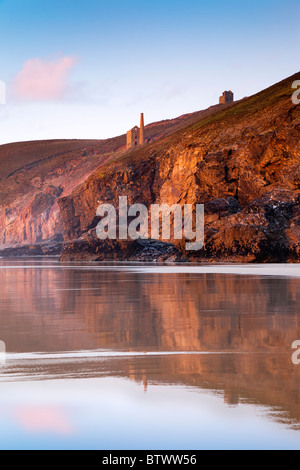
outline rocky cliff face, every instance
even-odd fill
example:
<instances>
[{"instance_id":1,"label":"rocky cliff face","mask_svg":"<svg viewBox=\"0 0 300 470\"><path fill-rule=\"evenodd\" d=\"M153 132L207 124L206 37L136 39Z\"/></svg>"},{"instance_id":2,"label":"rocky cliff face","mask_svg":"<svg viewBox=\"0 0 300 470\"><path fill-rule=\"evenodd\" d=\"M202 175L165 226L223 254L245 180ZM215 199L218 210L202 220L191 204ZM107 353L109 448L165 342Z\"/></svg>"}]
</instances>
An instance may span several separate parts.
<instances>
[{"instance_id":1,"label":"rocky cliff face","mask_svg":"<svg viewBox=\"0 0 300 470\"><path fill-rule=\"evenodd\" d=\"M57 202L59 197L68 194L79 184L84 182L86 178L120 146L120 139L116 138L109 142L91 141L72 141L32 142L8 145L0 147L0 244L2 248L17 245L39 243L51 240L62 240L62 234L59 209Z\"/></svg>"},{"instance_id":2,"label":"rocky cliff face","mask_svg":"<svg viewBox=\"0 0 300 470\"><path fill-rule=\"evenodd\" d=\"M63 233L58 202L58 198L69 195L77 186L82 184L97 168L112 159L124 154L126 140L125 135L111 139L102 141L83 141L79 140L28 142L0 146L0 249L5 249L6 255L17 249L16 253L50 253L46 244L63 240ZM212 114L221 107L217 106L205 111L183 116L176 119L155 123L146 127L145 136L148 143L168 135L171 131L195 122L201 117ZM19 249L23 244L25 249ZM50 254L54 251L51 247Z\"/></svg>"},{"instance_id":3,"label":"rocky cliff face","mask_svg":"<svg viewBox=\"0 0 300 470\"><path fill-rule=\"evenodd\" d=\"M60 198L59 202L65 238L71 242L65 245L63 257L68 259L78 252L78 243L83 244L93 259L104 259L106 245L94 238L93 230L97 222L96 211L99 204L108 202L118 207L118 196L127 195L129 204L142 203L149 207L153 203L180 204L205 204L205 249L189 254L189 259L196 260L204 258L221 260L230 259L253 261L279 261L298 260L300 255L300 107L292 103L292 82L300 78L298 74L256 95L201 119L192 125L165 138L100 166L83 185L75 189L70 196ZM188 256L178 246L179 258ZM138 259L141 254L140 248L132 259Z\"/></svg>"},{"instance_id":4,"label":"rocky cliff face","mask_svg":"<svg viewBox=\"0 0 300 470\"><path fill-rule=\"evenodd\" d=\"M147 126L145 135L148 144L134 151L124 150L125 136L107 141L76 141L18 144L0 147L0 247L5 247L47 243L52 240L65 241L62 259L120 259L165 259L271 261L298 260L300 255L300 168L300 106L292 103L292 83L300 78L300 73L254 96L233 104L216 106L205 111ZM205 204L205 248L199 252L185 253L183 242L175 246L155 244L101 242L95 237L96 211L99 204L107 202L118 207L119 196L127 196L129 205L140 202L148 207L155 203L176 204Z\"/></svg>"}]
</instances>

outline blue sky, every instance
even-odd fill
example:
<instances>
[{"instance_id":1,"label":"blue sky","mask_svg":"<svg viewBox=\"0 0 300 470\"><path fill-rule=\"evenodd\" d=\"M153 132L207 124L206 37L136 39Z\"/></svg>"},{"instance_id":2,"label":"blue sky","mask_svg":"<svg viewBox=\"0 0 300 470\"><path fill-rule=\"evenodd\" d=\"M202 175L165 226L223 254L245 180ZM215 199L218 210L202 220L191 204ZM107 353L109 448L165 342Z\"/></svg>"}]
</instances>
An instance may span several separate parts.
<instances>
[{"instance_id":1,"label":"blue sky","mask_svg":"<svg viewBox=\"0 0 300 470\"><path fill-rule=\"evenodd\" d=\"M16 141L55 138L106 138L123 133L137 123L140 112L145 112L146 123L174 117L205 108L218 102L219 95L226 89L233 89L237 99L254 93L298 71L300 4L299 0L224 1L180 0L109 1L95 0L0 0L0 79L7 83L7 104L0 107L0 143Z\"/></svg>"}]
</instances>

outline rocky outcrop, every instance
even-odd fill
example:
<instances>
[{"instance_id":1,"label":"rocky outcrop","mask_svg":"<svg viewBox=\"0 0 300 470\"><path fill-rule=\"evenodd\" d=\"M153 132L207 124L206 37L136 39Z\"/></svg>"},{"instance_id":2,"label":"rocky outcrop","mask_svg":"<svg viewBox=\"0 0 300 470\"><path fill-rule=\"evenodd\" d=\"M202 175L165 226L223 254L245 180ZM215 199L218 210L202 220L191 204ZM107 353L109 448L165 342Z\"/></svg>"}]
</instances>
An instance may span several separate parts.
<instances>
[{"instance_id":1,"label":"rocky outcrop","mask_svg":"<svg viewBox=\"0 0 300 470\"><path fill-rule=\"evenodd\" d=\"M244 257L247 261L264 262L275 262L297 261L300 253L299 248L300 239L292 241L293 234L296 235L299 225L300 194L289 190L274 190L261 197L252 201L242 210L235 214L223 215L208 225L206 235L206 244L202 254L222 259L229 257Z\"/></svg>"},{"instance_id":2,"label":"rocky outcrop","mask_svg":"<svg viewBox=\"0 0 300 470\"><path fill-rule=\"evenodd\" d=\"M181 261L182 257L182 253L172 243L165 243L158 240L137 240L133 241L127 240L123 241L119 240L107 240L103 241L98 239L94 231L91 231L88 235L77 240L64 244L61 256L61 261L81 261L85 260L94 261L100 261L117 260L121 261L166 262Z\"/></svg>"},{"instance_id":3,"label":"rocky outcrop","mask_svg":"<svg viewBox=\"0 0 300 470\"><path fill-rule=\"evenodd\" d=\"M61 239L60 241L58 236L57 239L53 239L53 240L37 244L29 245L31 244L17 246L13 247L4 248L4 249L0 251L0 258L20 257L56 257L60 256L62 249L63 244Z\"/></svg>"}]
</instances>

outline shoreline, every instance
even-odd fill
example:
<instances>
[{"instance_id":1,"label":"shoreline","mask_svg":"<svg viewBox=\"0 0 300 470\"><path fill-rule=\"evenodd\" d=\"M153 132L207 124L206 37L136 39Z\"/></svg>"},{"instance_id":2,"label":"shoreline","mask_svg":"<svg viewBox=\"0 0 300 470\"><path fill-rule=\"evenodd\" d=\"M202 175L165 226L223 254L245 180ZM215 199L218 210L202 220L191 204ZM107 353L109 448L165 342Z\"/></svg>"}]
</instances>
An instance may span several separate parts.
<instances>
[{"instance_id":1,"label":"shoreline","mask_svg":"<svg viewBox=\"0 0 300 470\"><path fill-rule=\"evenodd\" d=\"M199 263L191 262L187 263L173 262L168 263L132 261L67 261L60 261L58 257L45 257L41 256L27 257L18 257L0 258L0 262L23 262L28 261L36 264L29 266L24 266L25 269L33 269L50 268L66 269L70 268L85 269L106 270L119 272L124 271L139 274L214 274L218 275L263 276L300 278L300 263L241 263L235 263L230 261L221 263L211 263L205 262ZM39 266L38 262L54 260L56 266ZM0 270L8 267L6 266L0 266Z\"/></svg>"}]
</instances>

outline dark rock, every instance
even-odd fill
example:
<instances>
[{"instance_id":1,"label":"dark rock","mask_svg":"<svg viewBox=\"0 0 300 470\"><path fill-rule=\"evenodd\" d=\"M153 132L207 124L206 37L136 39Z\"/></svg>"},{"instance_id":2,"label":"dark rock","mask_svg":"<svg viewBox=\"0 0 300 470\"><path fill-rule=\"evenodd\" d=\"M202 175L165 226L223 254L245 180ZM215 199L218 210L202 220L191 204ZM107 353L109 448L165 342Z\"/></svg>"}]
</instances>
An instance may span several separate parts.
<instances>
[{"instance_id":1,"label":"dark rock","mask_svg":"<svg viewBox=\"0 0 300 470\"><path fill-rule=\"evenodd\" d=\"M20 257L43 256L60 256L62 249L62 242L56 241L58 242L48 242L41 244L29 245L25 245L12 247L8 247L0 251L0 257L6 257L4 258L15 257Z\"/></svg>"},{"instance_id":2,"label":"dark rock","mask_svg":"<svg viewBox=\"0 0 300 470\"><path fill-rule=\"evenodd\" d=\"M64 243L60 259L62 261L79 261L83 260L94 261L116 260L123 261L164 261L173 256L176 259L180 259L181 255L178 249L172 243L165 243L155 240L137 240L133 241L129 240L99 240L92 232L89 235L80 239L70 242Z\"/></svg>"}]
</instances>

